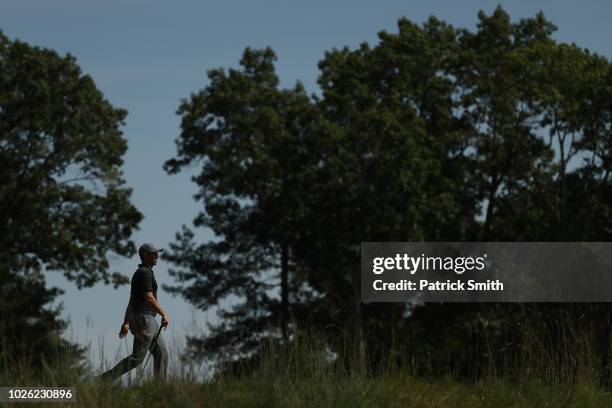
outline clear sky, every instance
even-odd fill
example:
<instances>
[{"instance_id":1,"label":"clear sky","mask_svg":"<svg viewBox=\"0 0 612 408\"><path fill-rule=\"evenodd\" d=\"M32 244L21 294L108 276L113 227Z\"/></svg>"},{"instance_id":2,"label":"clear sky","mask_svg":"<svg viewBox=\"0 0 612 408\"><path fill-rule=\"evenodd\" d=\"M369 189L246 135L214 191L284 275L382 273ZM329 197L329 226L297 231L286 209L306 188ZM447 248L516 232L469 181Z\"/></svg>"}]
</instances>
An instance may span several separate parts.
<instances>
[{"instance_id":1,"label":"clear sky","mask_svg":"<svg viewBox=\"0 0 612 408\"><path fill-rule=\"evenodd\" d=\"M189 225L201 207L191 198L197 190L187 174L169 176L162 169L163 162L177 154L174 142L179 134L179 119L175 113L180 101L207 84L206 69L218 67L236 67L245 47L272 47L278 55L277 69L283 86L288 87L301 80L309 92L316 92L317 63L331 47L356 46L364 41L375 44L380 30L396 32L396 21L402 16L419 23L433 15L458 27L475 28L479 9L490 14L499 3L515 20L533 16L540 10L559 28L555 36L558 41L575 43L612 59L612 2L602 0L570 1L566 0L534 1L435 0L423 1L318 1L274 1L232 0L212 2L196 1L106 0L1 0L0 5L0 28L8 37L73 55L84 72L90 74L107 99L114 105L128 110L124 134L129 147L125 157L124 173L129 186L133 188L132 201L145 217L133 238L138 245L147 241L166 248L183 223ZM125 355L132 345L118 339L117 335L129 295L129 287L113 288L102 284L79 291L58 273L49 273L48 282L65 290L63 316L72 320L67 337L91 346L90 357L96 366L102 357L110 363ZM203 332L205 320L215 321L214 313L197 313L180 298L175 298L162 291L158 299L171 317L171 328L166 335L170 337L171 348L177 351L181 348L185 333ZM133 259L113 258L110 267L131 276L139 261L137 255ZM156 269L158 283L173 284L162 257ZM206 231L199 231L197 237L203 241L212 235Z\"/></svg>"}]
</instances>

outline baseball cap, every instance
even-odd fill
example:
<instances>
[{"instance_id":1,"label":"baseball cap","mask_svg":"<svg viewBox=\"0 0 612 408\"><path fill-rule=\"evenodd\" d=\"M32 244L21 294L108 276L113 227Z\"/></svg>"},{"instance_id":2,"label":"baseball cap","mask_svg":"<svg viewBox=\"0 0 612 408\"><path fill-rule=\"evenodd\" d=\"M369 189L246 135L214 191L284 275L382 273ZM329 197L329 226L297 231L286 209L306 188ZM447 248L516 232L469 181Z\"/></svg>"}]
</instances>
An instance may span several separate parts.
<instances>
[{"instance_id":1,"label":"baseball cap","mask_svg":"<svg viewBox=\"0 0 612 408\"><path fill-rule=\"evenodd\" d=\"M163 249L155 247L153 244L149 243L143 243L139 248L139 254L154 252L163 252Z\"/></svg>"}]
</instances>

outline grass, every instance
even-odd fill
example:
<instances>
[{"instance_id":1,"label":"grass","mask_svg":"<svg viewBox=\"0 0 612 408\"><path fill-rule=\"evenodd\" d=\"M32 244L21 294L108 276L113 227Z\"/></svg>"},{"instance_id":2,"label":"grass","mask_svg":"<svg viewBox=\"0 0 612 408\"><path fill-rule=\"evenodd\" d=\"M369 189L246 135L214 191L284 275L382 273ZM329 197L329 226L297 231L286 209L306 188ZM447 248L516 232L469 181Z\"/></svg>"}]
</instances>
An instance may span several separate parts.
<instances>
[{"instance_id":1,"label":"grass","mask_svg":"<svg viewBox=\"0 0 612 408\"><path fill-rule=\"evenodd\" d=\"M69 404L81 407L138 407L142 406L159 407L250 407L390 407L604 407L612 405L612 394L593 387L573 385L551 387L536 383L511 384L503 381L489 380L473 384L466 384L455 381L425 381L397 375L374 378L313 377L287 381L280 377L271 382L255 378L227 379L203 383L176 380L163 384L149 382L133 387L85 383L69 384L77 387L77 404Z\"/></svg>"},{"instance_id":2,"label":"grass","mask_svg":"<svg viewBox=\"0 0 612 408\"><path fill-rule=\"evenodd\" d=\"M515 385L493 380L472 384L465 384L451 381L431 382L398 376L391 376L378 379L351 379L343 381L336 379L327 379L323 382L313 381L303 381L290 387L281 385L278 390L278 406L285 407L447 407L591 407L611 406L612 395L595 389L576 387L559 387L551 388L536 384L525 384Z\"/></svg>"},{"instance_id":3,"label":"grass","mask_svg":"<svg viewBox=\"0 0 612 408\"><path fill-rule=\"evenodd\" d=\"M311 331L293 338L292 346L282 351L271 343L264 357L253 370L240 374L224 374L205 381L199 381L187 370L173 370L169 381L160 384L149 380L136 385L104 384L83 381L83 370L47 366L40 370L30 370L25 363L17 373L6 373L0 366L0 386L51 386L76 387L77 403L65 406L92 407L232 407L285 407L289 408L312 407L390 407L603 407L612 406L612 393L604 390L584 376L572 383L543 381L536 376L525 377L518 383L492 376L477 382L462 382L449 375L445 378L418 378L402 368L387 368L375 376L345 368L335 363L321 338ZM54 408L62 405L48 404ZM546 359L540 358L540 366Z\"/></svg>"}]
</instances>

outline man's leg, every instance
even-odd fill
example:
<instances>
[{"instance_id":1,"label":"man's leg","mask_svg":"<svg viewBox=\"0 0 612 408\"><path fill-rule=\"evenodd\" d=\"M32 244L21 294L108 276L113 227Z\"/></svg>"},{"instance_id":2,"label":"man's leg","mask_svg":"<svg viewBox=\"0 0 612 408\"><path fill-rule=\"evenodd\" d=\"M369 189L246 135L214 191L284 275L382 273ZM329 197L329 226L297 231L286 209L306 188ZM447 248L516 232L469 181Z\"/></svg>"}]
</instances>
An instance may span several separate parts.
<instances>
[{"instance_id":1,"label":"man's leg","mask_svg":"<svg viewBox=\"0 0 612 408\"><path fill-rule=\"evenodd\" d=\"M154 359L154 375L156 379L161 380L165 380L167 375L168 357L168 353L166 345L161 333L152 351Z\"/></svg>"},{"instance_id":2,"label":"man's leg","mask_svg":"<svg viewBox=\"0 0 612 408\"><path fill-rule=\"evenodd\" d=\"M126 357L118 363L111 369L100 375L99 378L104 381L112 381L120 377L127 372L140 365L144 361L150 340L145 337L138 335L134 335L132 354Z\"/></svg>"}]
</instances>

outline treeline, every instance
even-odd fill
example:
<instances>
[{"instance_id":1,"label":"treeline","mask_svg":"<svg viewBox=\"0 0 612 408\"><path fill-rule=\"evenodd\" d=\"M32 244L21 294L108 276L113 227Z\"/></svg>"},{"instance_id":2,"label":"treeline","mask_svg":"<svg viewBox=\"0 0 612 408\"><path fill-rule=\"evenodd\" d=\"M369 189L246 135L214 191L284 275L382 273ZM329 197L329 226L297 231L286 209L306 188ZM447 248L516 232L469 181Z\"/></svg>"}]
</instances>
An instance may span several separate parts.
<instances>
[{"instance_id":1,"label":"treeline","mask_svg":"<svg viewBox=\"0 0 612 408\"><path fill-rule=\"evenodd\" d=\"M382 364L402 367L417 375L455 375L469 379L491 374L514 378L531 374L555 381L579 378L583 369L594 371L602 383L608 383L609 327L610 311L606 304L549 305L485 304L369 304L360 302L360 243L367 241L610 241L612 69L608 59L572 44L557 43L552 36L556 27L541 14L515 22L499 7L490 16L480 12L476 30L456 28L433 17L421 25L400 18L397 33L380 32L378 44L329 50L318 64L320 93L309 95L300 83L288 89L280 89L273 49L245 50L238 69L211 69L207 85L180 103L181 133L177 140L177 154L163 166L170 175L192 165L201 170L194 179L203 211L194 219L195 228L211 228L217 239L203 243L195 242L193 231L184 225L168 253L177 285L165 288L204 310L221 305L218 324L211 326L208 337L189 337L189 358L255 362L270 342L288 346L301 326L318 327L331 353L340 353L335 363L374 374ZM44 282L41 268L61 270L83 287L101 279L121 283L126 279L108 273L107 252L134 254L129 236L143 216L131 204L119 167L126 146L119 129L127 112L108 105L88 76L81 75L73 59L0 37L0 143L3 290L11 291L16 278ZM15 337L14 321L27 322L26 317L2 322ZM87 188L87 181L104 187L95 191ZM41 320L39 306L29 316ZM15 292L10 299L24 299Z\"/></svg>"},{"instance_id":2,"label":"treeline","mask_svg":"<svg viewBox=\"0 0 612 408\"><path fill-rule=\"evenodd\" d=\"M490 15L480 14L476 30L458 29L433 17L421 26L400 18L397 33L380 32L378 44L330 50L319 63L319 94L309 96L300 83L289 89L280 89L273 49L245 50L238 69L213 69L208 72L209 84L181 103L178 113L182 119L177 156L164 164L171 175L192 164L202 170L195 178L203 208L193 225L213 229L218 239L197 244L189 227L179 232L170 257L178 286L168 288L204 310L232 298L232 308L222 308L209 336L189 338L192 358L256 359L269 339L288 345L299 326L318 327L326 337L331 351L345 350L346 332L354 345L337 361L375 372L382 363L400 365L419 375L450 374L472 379L491 374L515 378L528 374L542 376L552 381L576 378L583 367L607 378L610 309L605 305L429 304L419 307L403 304L366 304L360 302L360 242L365 241L609 241L611 230L610 203L612 69L608 59L574 45L559 43L551 37L556 27L542 15L513 22L500 7Z\"/></svg>"}]
</instances>

